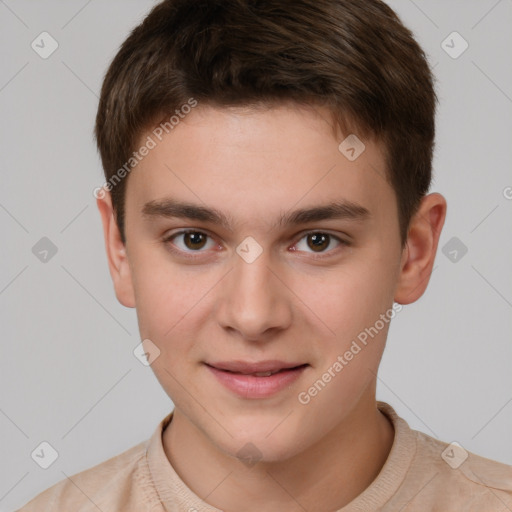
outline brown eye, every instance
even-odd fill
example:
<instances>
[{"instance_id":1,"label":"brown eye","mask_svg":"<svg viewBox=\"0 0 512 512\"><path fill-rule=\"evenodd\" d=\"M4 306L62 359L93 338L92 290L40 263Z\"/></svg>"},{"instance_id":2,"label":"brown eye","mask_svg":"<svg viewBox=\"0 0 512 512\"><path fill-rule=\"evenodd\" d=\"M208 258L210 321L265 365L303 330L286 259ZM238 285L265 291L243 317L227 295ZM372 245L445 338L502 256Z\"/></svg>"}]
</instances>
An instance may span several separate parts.
<instances>
[{"instance_id":1,"label":"brown eye","mask_svg":"<svg viewBox=\"0 0 512 512\"><path fill-rule=\"evenodd\" d=\"M322 232L311 232L305 234L296 245L296 250L302 251L308 253L329 253L341 245L348 245L348 243L334 235Z\"/></svg>"},{"instance_id":2,"label":"brown eye","mask_svg":"<svg viewBox=\"0 0 512 512\"><path fill-rule=\"evenodd\" d=\"M322 252L325 248L329 246L330 239L329 235L321 233L315 233L307 235L308 241L308 247L309 247L316 252Z\"/></svg>"},{"instance_id":3,"label":"brown eye","mask_svg":"<svg viewBox=\"0 0 512 512\"><path fill-rule=\"evenodd\" d=\"M163 243L170 244L176 248L182 253L191 253L195 252L200 253L204 253L207 249L211 249L215 247L215 241L207 234L203 232L194 230L188 230L186 231L181 231L173 234L165 238Z\"/></svg>"},{"instance_id":4,"label":"brown eye","mask_svg":"<svg viewBox=\"0 0 512 512\"><path fill-rule=\"evenodd\" d=\"M183 234L183 240L186 247L191 250L203 248L206 242L207 237L204 233L198 232L189 232Z\"/></svg>"}]
</instances>

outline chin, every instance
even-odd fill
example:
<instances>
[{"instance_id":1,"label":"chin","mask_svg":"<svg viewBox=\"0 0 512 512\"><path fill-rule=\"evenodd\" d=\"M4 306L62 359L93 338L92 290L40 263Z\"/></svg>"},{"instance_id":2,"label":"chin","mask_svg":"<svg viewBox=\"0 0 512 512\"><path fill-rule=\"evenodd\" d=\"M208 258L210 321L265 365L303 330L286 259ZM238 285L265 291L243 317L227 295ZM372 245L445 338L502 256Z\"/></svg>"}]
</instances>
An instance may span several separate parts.
<instances>
[{"instance_id":1,"label":"chin","mask_svg":"<svg viewBox=\"0 0 512 512\"><path fill-rule=\"evenodd\" d=\"M238 437L234 440L232 438L224 439L223 443L218 444L219 448L229 455L239 460L248 467L252 467L257 463L271 463L282 462L295 456L304 450L304 440L298 439L294 439L285 431L268 436L268 430L266 431Z\"/></svg>"}]
</instances>

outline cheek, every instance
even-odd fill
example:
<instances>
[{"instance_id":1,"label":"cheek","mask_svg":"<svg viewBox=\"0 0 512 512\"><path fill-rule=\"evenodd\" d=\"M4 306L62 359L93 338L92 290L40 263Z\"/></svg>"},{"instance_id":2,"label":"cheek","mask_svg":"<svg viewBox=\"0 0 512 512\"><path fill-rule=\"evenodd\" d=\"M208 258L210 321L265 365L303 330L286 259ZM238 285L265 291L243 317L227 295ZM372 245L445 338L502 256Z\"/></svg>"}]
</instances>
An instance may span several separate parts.
<instances>
[{"instance_id":1,"label":"cheek","mask_svg":"<svg viewBox=\"0 0 512 512\"><path fill-rule=\"evenodd\" d=\"M162 344L170 336L179 323L199 300L204 287L200 284L201 280L169 263L164 257L154 257L154 251L140 251L134 258L132 276L136 300L136 308L141 336L157 340Z\"/></svg>"},{"instance_id":2,"label":"cheek","mask_svg":"<svg viewBox=\"0 0 512 512\"><path fill-rule=\"evenodd\" d=\"M135 260L136 271L133 278L136 300L136 309L141 337L150 339L158 346L167 361L173 365L175 360L182 360L197 344L197 338L201 335L200 330L212 308L211 300L222 281L225 270L214 271L197 267L187 268L173 264L164 256L155 257L148 253L147 257L142 251Z\"/></svg>"},{"instance_id":3,"label":"cheek","mask_svg":"<svg viewBox=\"0 0 512 512\"><path fill-rule=\"evenodd\" d=\"M386 312L391 306L393 302L393 272L385 262L373 260L363 255L359 256L354 253L351 260L334 269L323 271L314 276L301 277L296 279L293 288L297 295L303 300L310 312L309 316L326 336L326 340L336 336L337 340L333 341L334 346L342 341L349 341L365 328L374 324L381 314Z\"/></svg>"},{"instance_id":4,"label":"cheek","mask_svg":"<svg viewBox=\"0 0 512 512\"><path fill-rule=\"evenodd\" d=\"M305 390L304 401L310 400L319 411L337 404L342 408L356 400L358 396L375 377L384 348L391 319L395 316L393 306L393 271L386 259L380 256L379 261L370 254L383 254L373 251L369 254L353 253L350 262L316 279L296 279L297 295L309 298L304 301L313 313L308 315L324 334L319 341L319 364L310 383L311 388Z\"/></svg>"},{"instance_id":5,"label":"cheek","mask_svg":"<svg viewBox=\"0 0 512 512\"><path fill-rule=\"evenodd\" d=\"M134 283L136 298L136 309L141 339L149 339L158 347L159 355L151 365L152 370L162 387L171 398L175 404L180 404L183 410L188 408L187 392L184 392L183 383L190 379L193 383L187 385L188 392L192 392L194 378L191 380L192 364L197 363L198 358L195 352L200 334L192 325L199 321L197 316L200 312L209 289L213 286L212 279L207 273L203 275L180 269L165 261L141 257L137 262L137 271L134 277Z\"/></svg>"}]
</instances>

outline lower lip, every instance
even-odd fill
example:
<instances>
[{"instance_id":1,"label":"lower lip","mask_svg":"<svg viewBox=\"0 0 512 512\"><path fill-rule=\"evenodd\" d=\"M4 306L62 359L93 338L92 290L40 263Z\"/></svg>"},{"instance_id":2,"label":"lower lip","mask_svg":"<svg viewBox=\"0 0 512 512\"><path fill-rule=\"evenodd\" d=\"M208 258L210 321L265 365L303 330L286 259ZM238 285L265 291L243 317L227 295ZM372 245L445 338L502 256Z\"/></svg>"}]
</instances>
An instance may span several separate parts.
<instances>
[{"instance_id":1,"label":"lower lip","mask_svg":"<svg viewBox=\"0 0 512 512\"><path fill-rule=\"evenodd\" d=\"M306 369L307 365L279 372L267 377L261 377L250 375L239 374L225 371L206 365L207 367L224 386L241 397L250 399L265 398L279 392L288 387L299 378L304 370Z\"/></svg>"}]
</instances>

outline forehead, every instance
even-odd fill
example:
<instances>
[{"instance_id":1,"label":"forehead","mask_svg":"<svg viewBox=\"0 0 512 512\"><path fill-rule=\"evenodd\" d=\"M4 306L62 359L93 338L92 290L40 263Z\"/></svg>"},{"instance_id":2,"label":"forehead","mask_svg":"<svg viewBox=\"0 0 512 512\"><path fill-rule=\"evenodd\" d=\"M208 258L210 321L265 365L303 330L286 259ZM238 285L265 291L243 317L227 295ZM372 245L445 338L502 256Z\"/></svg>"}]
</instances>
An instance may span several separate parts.
<instances>
[{"instance_id":1,"label":"forehead","mask_svg":"<svg viewBox=\"0 0 512 512\"><path fill-rule=\"evenodd\" d=\"M394 193L386 179L384 156L379 143L353 134L334 133L331 114L327 109L285 105L262 109L246 108L223 108L199 105L189 113L181 117L171 130L147 131L140 137L140 145L151 138L153 147L130 175L127 185L126 205L141 214L148 203L172 197L183 202L207 205L241 221L260 218L275 224L278 216L282 218L283 212L292 208L346 201L372 212L396 207Z\"/></svg>"}]
</instances>

